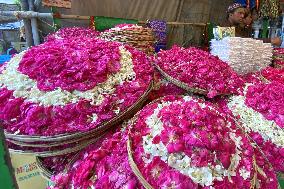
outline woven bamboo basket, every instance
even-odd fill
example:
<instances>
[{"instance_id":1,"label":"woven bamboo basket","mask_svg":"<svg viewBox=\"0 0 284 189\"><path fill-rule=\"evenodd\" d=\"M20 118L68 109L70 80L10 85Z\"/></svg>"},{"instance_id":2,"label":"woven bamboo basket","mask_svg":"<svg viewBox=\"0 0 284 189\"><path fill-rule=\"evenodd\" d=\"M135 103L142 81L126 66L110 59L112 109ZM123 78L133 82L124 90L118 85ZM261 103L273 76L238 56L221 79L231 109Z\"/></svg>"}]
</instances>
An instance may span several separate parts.
<instances>
[{"instance_id":1,"label":"woven bamboo basket","mask_svg":"<svg viewBox=\"0 0 284 189\"><path fill-rule=\"evenodd\" d=\"M44 151L38 151L38 148L26 150L11 149L10 147L9 151L12 153L22 154L29 155L35 155L39 157L43 157L58 156L72 153L77 152L85 148L91 144L95 143L98 139L104 135L106 133L103 133L95 137L86 139L86 140L79 141L75 143L74 143L72 147L66 147L64 148L59 146L58 148L54 149L45 148L41 149Z\"/></svg>"}]
</instances>

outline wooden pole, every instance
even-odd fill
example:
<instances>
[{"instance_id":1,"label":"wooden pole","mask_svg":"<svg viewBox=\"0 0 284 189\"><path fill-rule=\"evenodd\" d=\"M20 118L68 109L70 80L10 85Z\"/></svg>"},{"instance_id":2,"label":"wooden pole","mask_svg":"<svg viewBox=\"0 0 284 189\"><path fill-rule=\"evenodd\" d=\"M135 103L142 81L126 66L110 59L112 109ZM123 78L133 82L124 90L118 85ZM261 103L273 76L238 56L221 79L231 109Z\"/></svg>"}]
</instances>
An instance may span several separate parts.
<instances>
[{"instance_id":1,"label":"wooden pole","mask_svg":"<svg viewBox=\"0 0 284 189\"><path fill-rule=\"evenodd\" d=\"M31 23L29 19L25 18L23 20L25 30L25 34L26 42L27 47L33 46L32 32ZM23 11L27 11L28 9L28 4L26 0L21 0L21 7Z\"/></svg>"},{"instance_id":2,"label":"wooden pole","mask_svg":"<svg viewBox=\"0 0 284 189\"><path fill-rule=\"evenodd\" d=\"M89 20L90 18L90 16L86 16L74 15L67 15L62 14L58 15L55 15L53 16L61 19L74 19Z\"/></svg>"},{"instance_id":3,"label":"wooden pole","mask_svg":"<svg viewBox=\"0 0 284 189\"><path fill-rule=\"evenodd\" d=\"M37 18L35 17L33 18L31 18L31 22L32 32L33 37L34 45L39 45L40 43L40 41L38 29L38 25ZM29 8L30 11L34 11L34 1L32 0L28 0Z\"/></svg>"},{"instance_id":4,"label":"wooden pole","mask_svg":"<svg viewBox=\"0 0 284 189\"><path fill-rule=\"evenodd\" d=\"M0 15L7 16L15 16L21 18L52 18L69 19L74 19L89 20L90 18L90 16L71 15L58 14L46 13L40 13L32 11L0 11ZM182 22L167 22L168 25L190 25L204 27L206 26L206 23L200 23ZM145 21L139 21L138 24L144 24L147 22Z\"/></svg>"},{"instance_id":5,"label":"wooden pole","mask_svg":"<svg viewBox=\"0 0 284 189\"><path fill-rule=\"evenodd\" d=\"M51 18L53 17L52 13L40 13L32 11L0 11L0 15L7 16L14 16L19 19L23 19L38 18Z\"/></svg>"}]
</instances>

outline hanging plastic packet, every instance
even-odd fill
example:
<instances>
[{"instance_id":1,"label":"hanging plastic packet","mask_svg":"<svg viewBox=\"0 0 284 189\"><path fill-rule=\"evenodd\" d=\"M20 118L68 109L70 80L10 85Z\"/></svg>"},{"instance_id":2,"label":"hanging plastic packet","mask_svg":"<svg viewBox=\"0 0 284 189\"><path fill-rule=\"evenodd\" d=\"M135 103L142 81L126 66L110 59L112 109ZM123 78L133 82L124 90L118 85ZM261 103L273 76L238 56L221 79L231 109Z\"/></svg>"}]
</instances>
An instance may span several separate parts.
<instances>
[{"instance_id":1,"label":"hanging plastic packet","mask_svg":"<svg viewBox=\"0 0 284 189\"><path fill-rule=\"evenodd\" d=\"M220 40L226 37L235 37L235 27L222 27L216 26L218 27L214 27L213 30L214 39L219 40Z\"/></svg>"}]
</instances>

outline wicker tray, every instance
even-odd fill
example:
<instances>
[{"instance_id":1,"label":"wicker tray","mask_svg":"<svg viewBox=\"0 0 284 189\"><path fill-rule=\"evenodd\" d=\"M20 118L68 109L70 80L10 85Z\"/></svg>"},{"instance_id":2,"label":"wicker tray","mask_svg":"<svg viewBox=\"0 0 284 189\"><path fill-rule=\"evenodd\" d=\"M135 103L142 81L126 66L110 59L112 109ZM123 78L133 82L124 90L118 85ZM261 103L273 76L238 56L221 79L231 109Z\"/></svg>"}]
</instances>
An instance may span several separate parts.
<instances>
[{"instance_id":1,"label":"wicker tray","mask_svg":"<svg viewBox=\"0 0 284 189\"><path fill-rule=\"evenodd\" d=\"M127 151L128 161L132 171L139 181L143 186L146 189L153 189L153 188L143 176L134 160L133 156L132 143L129 133L128 132L127 142L126 140ZM69 168L70 170L72 165L75 161L77 161L79 153L77 153L70 161L68 165L65 168L64 172L68 172ZM257 145L252 138L249 137L250 141L255 144L255 147L259 149L262 155L266 160L270 166L271 167L272 167L268 160L262 151ZM134 117L129 120L128 123L134 124L137 120L137 116L139 113L139 112L135 114ZM237 125L242 131L247 136L248 136L246 132L242 128L239 124L238 121L233 118L232 117L230 118L235 120ZM163 97L160 98L155 100L150 103L150 104L158 102L159 100L163 98ZM178 96L180 96L179 94Z\"/></svg>"},{"instance_id":2,"label":"wicker tray","mask_svg":"<svg viewBox=\"0 0 284 189\"><path fill-rule=\"evenodd\" d=\"M127 144L125 145L127 145L128 161L132 171L139 181L143 186L146 189L153 189L153 188L147 181L143 176L138 167L133 158L133 154L131 144L132 146L132 142L128 134Z\"/></svg>"}]
</instances>

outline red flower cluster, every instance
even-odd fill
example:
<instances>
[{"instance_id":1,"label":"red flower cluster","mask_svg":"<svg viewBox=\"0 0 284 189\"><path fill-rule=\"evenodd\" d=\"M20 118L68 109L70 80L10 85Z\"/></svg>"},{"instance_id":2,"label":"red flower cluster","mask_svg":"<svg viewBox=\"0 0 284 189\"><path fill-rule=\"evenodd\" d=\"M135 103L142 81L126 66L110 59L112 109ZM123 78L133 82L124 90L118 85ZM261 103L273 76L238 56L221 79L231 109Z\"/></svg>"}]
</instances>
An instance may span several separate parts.
<instances>
[{"instance_id":1,"label":"red flower cluster","mask_svg":"<svg viewBox=\"0 0 284 189\"><path fill-rule=\"evenodd\" d=\"M74 90L85 91L94 88L97 84L105 81L109 75L116 73L120 68L120 64L119 43L107 43L98 39L84 38L84 40L77 38L69 38L69 39L47 42L29 49L20 62L18 70L24 74L37 81L37 85L40 90L51 91L58 87L64 90L72 91Z\"/></svg>"}]
</instances>

